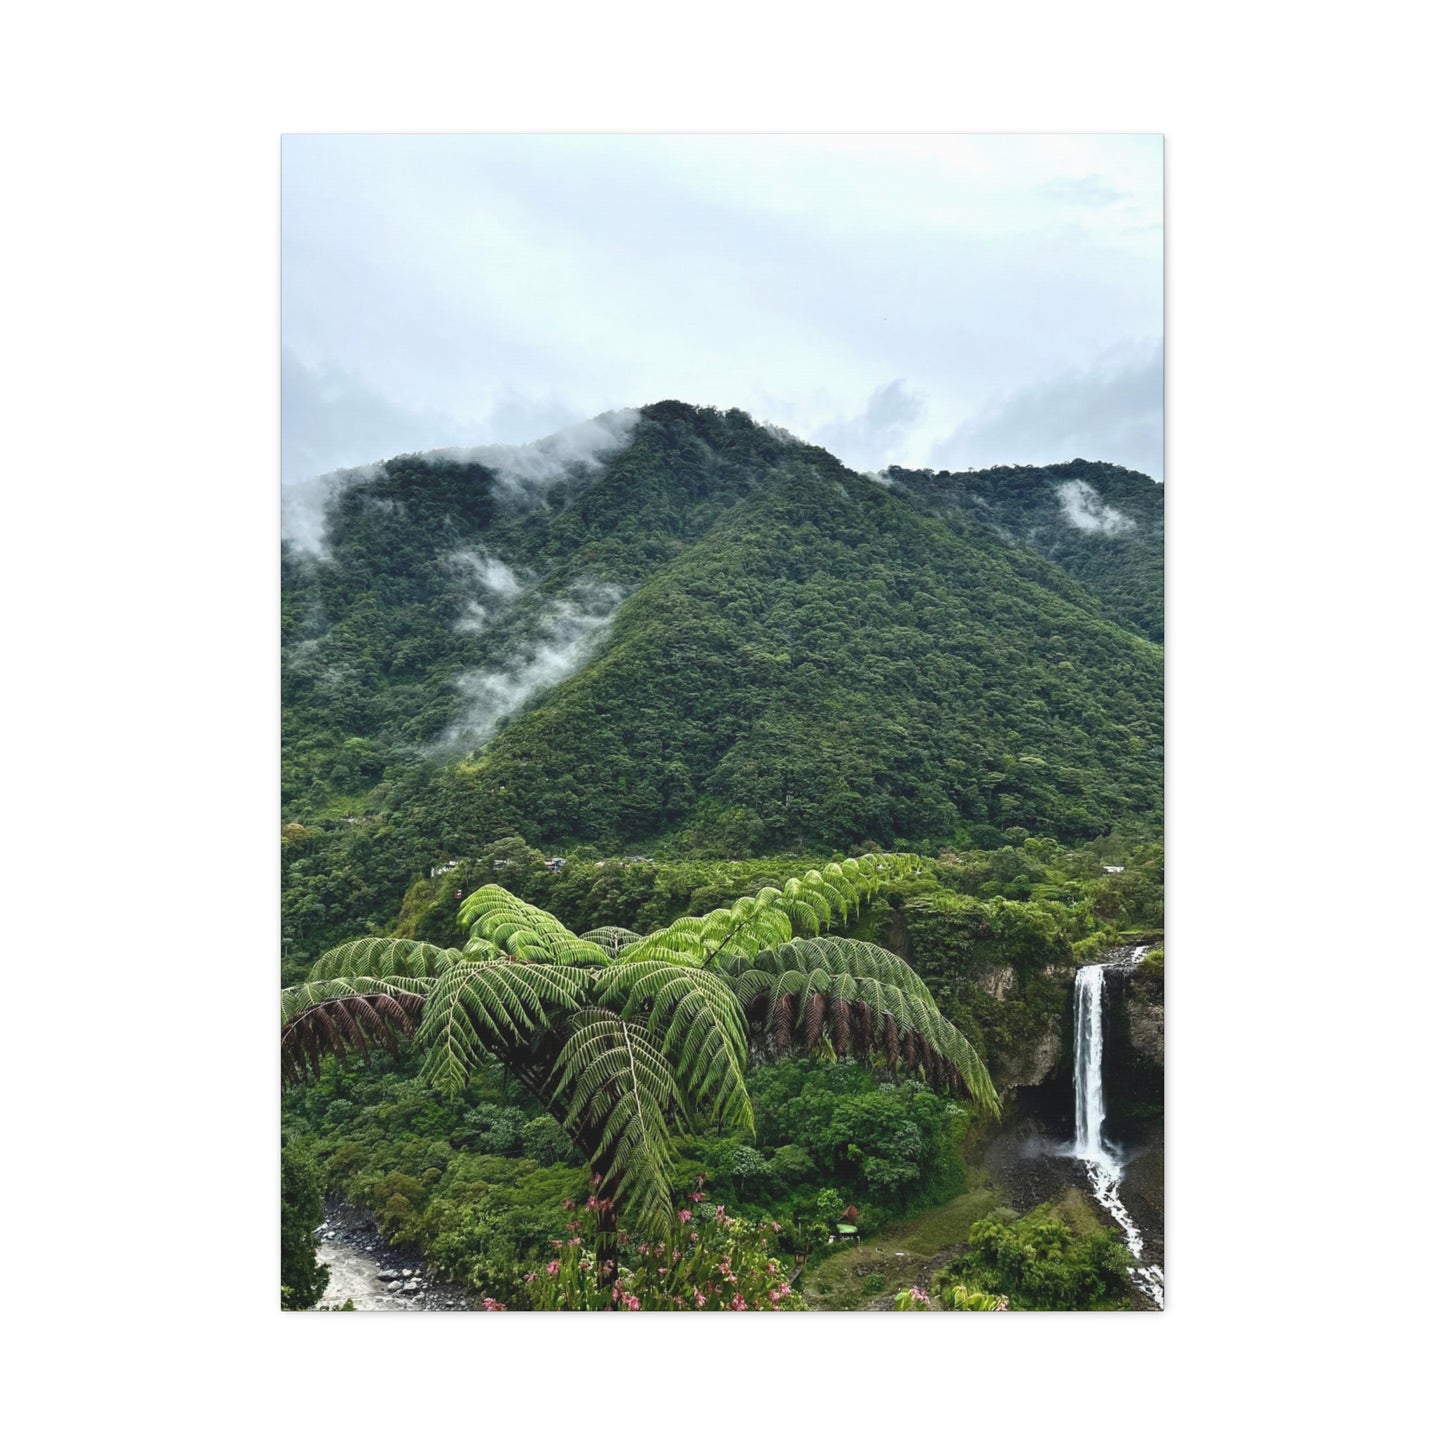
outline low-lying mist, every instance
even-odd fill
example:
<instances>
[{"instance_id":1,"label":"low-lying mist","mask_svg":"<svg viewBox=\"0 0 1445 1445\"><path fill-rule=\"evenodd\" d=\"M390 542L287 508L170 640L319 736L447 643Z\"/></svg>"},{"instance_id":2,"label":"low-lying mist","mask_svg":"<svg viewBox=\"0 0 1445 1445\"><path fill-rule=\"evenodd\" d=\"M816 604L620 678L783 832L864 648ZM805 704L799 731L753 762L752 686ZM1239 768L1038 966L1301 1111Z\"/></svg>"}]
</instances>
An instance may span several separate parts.
<instances>
[{"instance_id":1,"label":"low-lying mist","mask_svg":"<svg viewBox=\"0 0 1445 1445\"><path fill-rule=\"evenodd\" d=\"M1059 486L1056 493L1066 521L1078 530L1109 536L1115 536L1135 529L1137 523L1125 514L1105 504L1091 485L1080 480L1069 480Z\"/></svg>"},{"instance_id":2,"label":"low-lying mist","mask_svg":"<svg viewBox=\"0 0 1445 1445\"><path fill-rule=\"evenodd\" d=\"M492 444L463 448L446 448L422 454L422 459L429 462L449 461L481 464L495 473L497 498L517 502L535 502L565 476L600 471L608 459L626 446L641 415L634 409L625 409L606 413L525 445ZM383 471L380 463L313 476L281 486L281 536L300 550L318 558L327 557L327 516L333 503L347 488L376 478Z\"/></svg>"},{"instance_id":3,"label":"low-lying mist","mask_svg":"<svg viewBox=\"0 0 1445 1445\"><path fill-rule=\"evenodd\" d=\"M468 448L449 448L427 454L428 459L480 464L496 472L502 495L527 500L547 491L553 484L578 467L586 471L599 471L609 457L626 446L641 415L636 410L624 409L599 415L529 444L519 445L491 444Z\"/></svg>"},{"instance_id":4,"label":"low-lying mist","mask_svg":"<svg viewBox=\"0 0 1445 1445\"><path fill-rule=\"evenodd\" d=\"M437 739L436 750L448 752L479 746L495 733L503 721L537 694L566 680L584 665L625 593L613 584L590 582L576 585L567 596L544 605L535 637L500 669L469 672L455 682L467 701L463 717Z\"/></svg>"}]
</instances>

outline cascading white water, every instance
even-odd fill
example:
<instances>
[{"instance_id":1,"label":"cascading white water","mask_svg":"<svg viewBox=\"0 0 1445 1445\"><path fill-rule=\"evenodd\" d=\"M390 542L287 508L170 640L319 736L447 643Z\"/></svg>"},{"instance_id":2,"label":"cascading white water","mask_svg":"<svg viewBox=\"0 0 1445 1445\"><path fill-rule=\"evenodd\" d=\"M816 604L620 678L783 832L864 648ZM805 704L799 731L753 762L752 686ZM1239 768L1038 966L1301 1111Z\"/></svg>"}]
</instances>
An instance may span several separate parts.
<instances>
[{"instance_id":1,"label":"cascading white water","mask_svg":"<svg viewBox=\"0 0 1445 1445\"><path fill-rule=\"evenodd\" d=\"M1075 1156L1088 1161L1105 1162L1109 1159L1102 1132L1105 1113L1103 1086L1103 1017L1104 987L1103 966L1096 964L1079 968L1075 982L1075 1048L1074 1071L1075 1095Z\"/></svg>"},{"instance_id":2,"label":"cascading white water","mask_svg":"<svg viewBox=\"0 0 1445 1445\"><path fill-rule=\"evenodd\" d=\"M1078 968L1075 980L1074 1082L1075 1086L1075 1135L1071 1153L1084 1163L1095 1197L1122 1229L1127 1247L1140 1264L1130 1270L1138 1287L1162 1309L1164 1301L1163 1274L1159 1266L1142 1264L1143 1237L1118 1194L1124 1177L1124 1163L1105 1141L1104 1038L1105 968L1101 963ZM1147 946L1134 950L1129 962L1137 963L1147 951Z\"/></svg>"}]
</instances>

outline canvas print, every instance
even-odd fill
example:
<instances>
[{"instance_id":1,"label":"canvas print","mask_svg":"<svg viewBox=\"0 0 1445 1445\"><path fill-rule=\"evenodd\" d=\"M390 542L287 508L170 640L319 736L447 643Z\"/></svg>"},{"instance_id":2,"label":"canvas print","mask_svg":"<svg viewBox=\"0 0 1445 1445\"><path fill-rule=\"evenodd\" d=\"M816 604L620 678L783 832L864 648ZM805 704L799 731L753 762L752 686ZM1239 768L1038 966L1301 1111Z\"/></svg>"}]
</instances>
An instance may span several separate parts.
<instances>
[{"instance_id":1,"label":"canvas print","mask_svg":"<svg viewBox=\"0 0 1445 1445\"><path fill-rule=\"evenodd\" d=\"M1154 1311L1164 1308L1164 817L1163 140L1158 135L290 135L281 142L281 1307L293 1311L911 1312Z\"/></svg>"}]
</instances>

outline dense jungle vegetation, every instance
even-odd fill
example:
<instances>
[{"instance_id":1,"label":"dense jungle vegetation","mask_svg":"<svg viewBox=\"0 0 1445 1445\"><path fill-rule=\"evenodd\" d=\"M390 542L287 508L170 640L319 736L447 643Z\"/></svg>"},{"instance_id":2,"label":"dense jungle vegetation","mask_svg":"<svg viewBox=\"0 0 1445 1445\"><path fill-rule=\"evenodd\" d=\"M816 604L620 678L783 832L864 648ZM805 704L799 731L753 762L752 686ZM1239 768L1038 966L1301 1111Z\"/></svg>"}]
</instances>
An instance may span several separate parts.
<instances>
[{"instance_id":1,"label":"dense jungle vegetation","mask_svg":"<svg viewBox=\"0 0 1445 1445\"><path fill-rule=\"evenodd\" d=\"M1162 798L1162 651L1142 627L1121 624L1122 594L1153 586L1162 565L1161 489L1144 477L1089 465L908 478L892 488L850 472L827 453L756 425L745 415L664 403L644 409L629 444L596 472L575 471L544 490L518 492L481 465L436 458L396 458L343 488L330 510L326 557L283 548L282 788L286 838L283 914L288 956L307 959L356 932L384 929L406 887L433 867L519 832L551 854L590 844L602 851L722 858L828 849L991 847L1016 826L1074 844L1130 824L1160 825ZM1126 539L1035 522L1061 515L1059 477L1084 472L1107 504L1140 519ZM1010 533L942 500L963 483L1007 521ZM530 694L523 684L572 647L577 670ZM489 702L489 737L466 731L479 695ZM1139 558L1139 578L1119 585L1118 549Z\"/></svg>"},{"instance_id":2,"label":"dense jungle vegetation","mask_svg":"<svg viewBox=\"0 0 1445 1445\"><path fill-rule=\"evenodd\" d=\"M292 1179L305 1163L312 1170L313 1214L323 1188L372 1212L385 1239L416 1248L443 1277L466 1283L507 1308L550 1307L529 1283L561 1255L555 1242L577 1236L578 1202L594 1191L593 1165L524 1079L494 1058L482 1059L457 1093L445 1095L426 1077L424 1052L400 1038L395 1058L376 1048L366 1068L322 1058L309 1081L285 1094L283 1114ZM802 1258L812 1267L848 1251L836 1229L848 1209L863 1239L979 1188L966 1159L969 1132L983 1120L976 1105L905 1071L900 1078L832 1049L825 1040L822 1056L790 1058L751 1048L746 1066L752 1125L721 1119L713 1127L682 1131L666 1167L666 1191L682 1202L701 1183L737 1229L778 1225L773 1248L790 1272ZM1071 850L1045 838L1019 837L997 850L943 855L892 878L839 929L863 948L883 944L911 965L937 1007L1001 1081L1016 1043L1061 1014L1073 961L1114 940L1162 928L1162 853L1157 844L1114 837ZM576 859L555 874L517 837L490 848L479 863L416 886L407 899L408 934L437 950L464 947L468 929L453 897L458 876L501 878L478 889L531 897L574 922L578 938L606 931L606 917L635 937L674 918L681 898L698 917L745 890L776 888L820 860L759 859L737 864ZM1019 1281L998 1289L1018 1308L1065 1308L1117 1300L1120 1262L1096 1226L1076 1216L1044 1233L1063 1261L1055 1272L1089 1278L1046 1295ZM1022 985L1002 1003L977 982L999 966L1014 970ZM1004 1266L991 1264L967 1281L973 1292L1005 1277ZM986 1221L1007 1231L1009 1215L993 1212ZM939 1299L951 1300L961 1275L957 1270ZM624 1249L622 1266L639 1262Z\"/></svg>"},{"instance_id":3,"label":"dense jungle vegetation","mask_svg":"<svg viewBox=\"0 0 1445 1445\"><path fill-rule=\"evenodd\" d=\"M282 545L283 1010L290 1086L284 1094L283 1300L309 1308L323 1287L310 1246L324 1192L373 1212L380 1234L503 1308L755 1308L852 1307L898 1282L847 1263L845 1237L967 1244L927 1306L965 1309L1117 1307L1126 1279L1113 1239L1083 1212L1002 1212L970 1149L1067 1012L1074 963L1121 939L1162 934L1162 487L1105 463L860 477L823 451L732 413L667 402L644 408L625 446L534 487L467 459L413 455L355 473L333 491L320 555Z\"/></svg>"}]
</instances>

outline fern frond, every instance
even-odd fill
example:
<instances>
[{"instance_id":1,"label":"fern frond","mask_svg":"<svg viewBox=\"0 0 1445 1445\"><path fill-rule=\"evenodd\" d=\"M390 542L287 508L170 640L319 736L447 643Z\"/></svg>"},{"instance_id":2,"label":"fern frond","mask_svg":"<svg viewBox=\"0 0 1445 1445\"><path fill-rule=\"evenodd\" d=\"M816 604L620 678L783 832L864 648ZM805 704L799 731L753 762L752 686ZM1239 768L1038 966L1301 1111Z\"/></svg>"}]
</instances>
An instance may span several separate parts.
<instances>
[{"instance_id":1,"label":"fern frond","mask_svg":"<svg viewBox=\"0 0 1445 1445\"><path fill-rule=\"evenodd\" d=\"M571 1012L585 1003L590 975L586 969L503 958L457 959L432 986L417 1034L417 1043L431 1050L421 1075L448 1094L460 1091L488 1055L523 1045L528 1037L550 1026L554 1014Z\"/></svg>"},{"instance_id":2,"label":"fern frond","mask_svg":"<svg viewBox=\"0 0 1445 1445\"><path fill-rule=\"evenodd\" d=\"M671 1219L670 1175L675 1159L669 1128L669 1116L685 1108L676 1077L655 1038L644 1024L626 1020L611 1010L591 1006L575 1014L554 1071L557 1099L568 1101L563 1126L590 1145L593 1166L603 1177L601 1192L632 1202L647 1222L655 1225Z\"/></svg>"},{"instance_id":3,"label":"fern frond","mask_svg":"<svg viewBox=\"0 0 1445 1445\"><path fill-rule=\"evenodd\" d=\"M620 951L627 946L640 940L642 935L622 927L608 925L582 933L579 937L582 941L596 944L604 950L614 960Z\"/></svg>"},{"instance_id":4,"label":"fern frond","mask_svg":"<svg viewBox=\"0 0 1445 1445\"><path fill-rule=\"evenodd\" d=\"M679 1082L698 1111L753 1131L753 1113L745 1082L747 1062L747 1023L738 999L721 976L691 966L647 958L617 964L598 975L598 1003L614 1008L625 1020L640 1019L668 1059Z\"/></svg>"},{"instance_id":5,"label":"fern frond","mask_svg":"<svg viewBox=\"0 0 1445 1445\"><path fill-rule=\"evenodd\" d=\"M505 953L530 962L560 964L570 966L601 966L611 961L611 955L597 943L580 939L551 914L516 897L500 885L488 883L464 900L459 909L458 922L475 939L485 939Z\"/></svg>"},{"instance_id":6,"label":"fern frond","mask_svg":"<svg viewBox=\"0 0 1445 1445\"><path fill-rule=\"evenodd\" d=\"M933 1005L934 1001L925 983L903 959L886 949L867 941L833 936L821 936L816 938L791 941L774 950L759 955L752 965L767 972L794 968L808 969L819 967L835 972L846 972L857 978L874 978Z\"/></svg>"},{"instance_id":7,"label":"fern frond","mask_svg":"<svg viewBox=\"0 0 1445 1445\"><path fill-rule=\"evenodd\" d=\"M330 950L320 956L308 974L308 981L324 980L364 975L376 977L435 977L456 957L456 951L418 940L370 937L353 940Z\"/></svg>"},{"instance_id":8,"label":"fern frond","mask_svg":"<svg viewBox=\"0 0 1445 1445\"><path fill-rule=\"evenodd\" d=\"M758 954L746 967L733 959L725 974L742 1011L775 1051L829 1049L839 1058L850 1055L867 1061L880 1051L889 1067L920 1071L936 1089L971 1096L985 1112L997 1116L1000 1102L985 1067L965 1037L942 1015L925 983L902 959L870 942L833 936L794 940Z\"/></svg>"},{"instance_id":9,"label":"fern frond","mask_svg":"<svg viewBox=\"0 0 1445 1445\"><path fill-rule=\"evenodd\" d=\"M380 1044L395 1058L400 1037L411 1037L421 1017L432 980L401 975L383 978L364 976L310 980L282 991L281 1061L283 1082L299 1083L319 1073L323 1056L329 1053L343 1060L354 1051L369 1063L371 1045Z\"/></svg>"}]
</instances>

